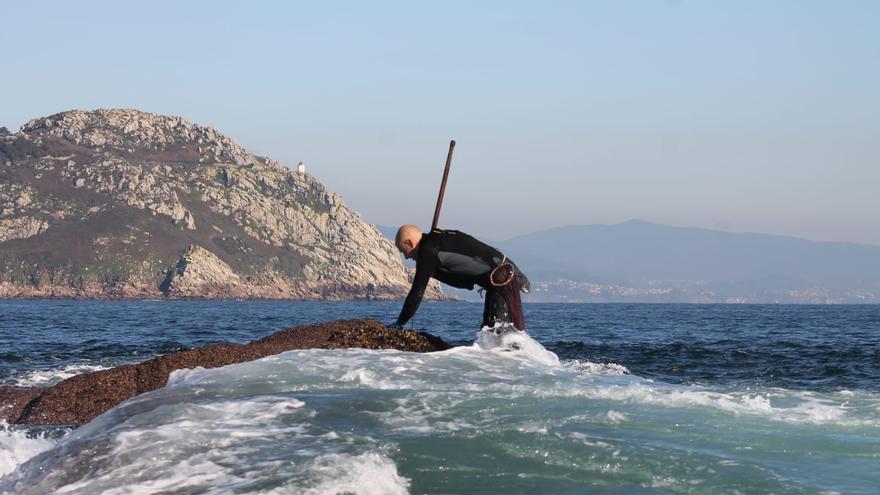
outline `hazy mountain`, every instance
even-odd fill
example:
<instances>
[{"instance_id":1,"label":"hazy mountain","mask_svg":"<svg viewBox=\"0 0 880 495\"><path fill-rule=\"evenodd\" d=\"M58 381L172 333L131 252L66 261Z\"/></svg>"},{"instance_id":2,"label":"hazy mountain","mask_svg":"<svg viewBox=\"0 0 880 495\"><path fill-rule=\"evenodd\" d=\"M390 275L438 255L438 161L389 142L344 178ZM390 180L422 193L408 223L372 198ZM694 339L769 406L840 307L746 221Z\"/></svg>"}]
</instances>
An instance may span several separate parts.
<instances>
[{"instance_id":1,"label":"hazy mountain","mask_svg":"<svg viewBox=\"0 0 880 495\"><path fill-rule=\"evenodd\" d=\"M501 242L497 245L518 262L533 280L547 281L587 282L601 286L619 285L629 289L642 289L641 295L615 296L609 299L682 300L722 301L731 299L758 302L880 302L880 247L848 243L822 242L765 234L722 232L699 228L670 227L632 219L622 224L567 226L532 233Z\"/></svg>"},{"instance_id":2,"label":"hazy mountain","mask_svg":"<svg viewBox=\"0 0 880 495\"><path fill-rule=\"evenodd\" d=\"M212 128L196 125L184 119L130 110L100 110L91 112L71 111L32 120L14 134L0 128L0 297L206 297L335 299L404 297L409 287L409 275L393 245L311 175L298 173L268 158L255 156Z\"/></svg>"}]
</instances>

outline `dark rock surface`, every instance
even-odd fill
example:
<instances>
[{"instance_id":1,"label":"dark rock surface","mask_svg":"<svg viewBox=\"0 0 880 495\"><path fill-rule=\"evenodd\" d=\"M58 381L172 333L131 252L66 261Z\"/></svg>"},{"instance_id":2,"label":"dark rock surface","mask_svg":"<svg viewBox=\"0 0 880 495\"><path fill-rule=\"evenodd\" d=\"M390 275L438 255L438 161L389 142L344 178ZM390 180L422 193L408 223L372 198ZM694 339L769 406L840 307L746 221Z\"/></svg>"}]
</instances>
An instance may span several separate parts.
<instances>
[{"instance_id":1,"label":"dark rock surface","mask_svg":"<svg viewBox=\"0 0 880 495\"><path fill-rule=\"evenodd\" d=\"M197 367L212 368L253 360L290 350L315 348L330 349L357 347L375 349L394 349L413 352L429 352L449 349L449 345L439 338L423 332L391 329L374 320L342 320L285 329L246 345L236 344L221 344L164 355L144 362L75 376L47 388L0 386L0 419L12 424L84 424L118 404L136 395L163 387L172 371Z\"/></svg>"}]
</instances>

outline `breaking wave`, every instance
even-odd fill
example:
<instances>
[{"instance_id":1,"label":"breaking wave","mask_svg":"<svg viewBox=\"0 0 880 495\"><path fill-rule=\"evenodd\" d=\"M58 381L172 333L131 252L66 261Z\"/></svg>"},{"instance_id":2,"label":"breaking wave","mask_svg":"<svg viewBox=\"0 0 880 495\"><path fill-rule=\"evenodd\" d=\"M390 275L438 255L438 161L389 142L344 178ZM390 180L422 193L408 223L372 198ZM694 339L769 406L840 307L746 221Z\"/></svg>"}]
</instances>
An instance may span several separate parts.
<instances>
[{"instance_id":1,"label":"breaking wave","mask_svg":"<svg viewBox=\"0 0 880 495\"><path fill-rule=\"evenodd\" d=\"M33 432L23 429L12 427L4 421L0 421L0 477L12 472L25 461L51 448L56 443L51 437L51 431L43 431Z\"/></svg>"},{"instance_id":2,"label":"breaking wave","mask_svg":"<svg viewBox=\"0 0 880 495\"><path fill-rule=\"evenodd\" d=\"M23 387L30 387L34 386L43 387L50 386L66 379L80 374L103 370L110 368L107 366L95 365L84 363L79 363L75 364L70 364L55 368L32 370L14 378L12 384Z\"/></svg>"}]
</instances>

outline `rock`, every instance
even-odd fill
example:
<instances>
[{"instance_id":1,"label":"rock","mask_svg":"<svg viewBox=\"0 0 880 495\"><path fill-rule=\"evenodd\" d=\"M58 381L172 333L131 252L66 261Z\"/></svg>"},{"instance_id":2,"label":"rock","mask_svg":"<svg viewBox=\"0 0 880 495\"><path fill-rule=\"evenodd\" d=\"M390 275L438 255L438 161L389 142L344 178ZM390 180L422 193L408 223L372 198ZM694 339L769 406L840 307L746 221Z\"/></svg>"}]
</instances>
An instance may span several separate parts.
<instances>
[{"instance_id":1,"label":"rock","mask_svg":"<svg viewBox=\"0 0 880 495\"><path fill-rule=\"evenodd\" d=\"M0 219L0 243L14 239L26 239L40 234L48 229L49 224L45 221L29 217L17 217L19 218Z\"/></svg>"},{"instance_id":2,"label":"rock","mask_svg":"<svg viewBox=\"0 0 880 495\"><path fill-rule=\"evenodd\" d=\"M241 282L240 278L230 267L211 252L197 245L191 245L181 256L175 268L169 271L160 288L166 296L189 297L236 297L226 289L233 287Z\"/></svg>"},{"instance_id":3,"label":"rock","mask_svg":"<svg viewBox=\"0 0 880 495\"><path fill-rule=\"evenodd\" d=\"M182 220L186 228L190 230L196 230L194 218L192 214L188 210L184 210L184 215Z\"/></svg>"},{"instance_id":4,"label":"rock","mask_svg":"<svg viewBox=\"0 0 880 495\"><path fill-rule=\"evenodd\" d=\"M21 208L25 208L32 203L32 199L28 191L24 190L26 191L22 191L19 197L15 203L17 207Z\"/></svg>"},{"instance_id":5,"label":"rock","mask_svg":"<svg viewBox=\"0 0 880 495\"><path fill-rule=\"evenodd\" d=\"M15 418L20 417L30 403L43 392L42 388L34 387L0 386L0 416L0 420L5 421L9 418Z\"/></svg>"},{"instance_id":6,"label":"rock","mask_svg":"<svg viewBox=\"0 0 880 495\"><path fill-rule=\"evenodd\" d=\"M285 329L246 345L222 344L164 355L144 362L75 376L48 388L18 387L0 387L0 420L13 424L84 424L123 401L142 393L164 387L172 371L197 367L212 368L253 360L291 350L316 348L329 349L357 347L375 349L395 349L411 352L433 352L451 348L442 339L423 332L391 329L374 320L344 320Z\"/></svg>"}]
</instances>

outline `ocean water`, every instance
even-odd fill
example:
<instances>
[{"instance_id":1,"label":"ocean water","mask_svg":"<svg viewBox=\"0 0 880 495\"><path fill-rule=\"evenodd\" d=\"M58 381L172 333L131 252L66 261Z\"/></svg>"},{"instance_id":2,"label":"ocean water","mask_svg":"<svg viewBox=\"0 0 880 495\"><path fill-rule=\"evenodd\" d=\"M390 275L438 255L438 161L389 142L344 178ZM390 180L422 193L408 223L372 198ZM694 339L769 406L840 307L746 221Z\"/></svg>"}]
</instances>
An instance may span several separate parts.
<instances>
[{"instance_id":1,"label":"ocean water","mask_svg":"<svg viewBox=\"0 0 880 495\"><path fill-rule=\"evenodd\" d=\"M0 493L122 494L127 493L616 493L880 493L880 306L576 305L526 304L529 336L479 332L480 304L424 303L414 322L457 346L446 352L426 354L351 349L297 351L218 369L176 371L167 387L132 399L83 426L24 427L0 425ZM400 303L231 302L189 301L98 302L82 301L0 301L0 383L46 386L74 374L142 360L163 353L220 342L248 342L285 326L362 316L392 322Z\"/></svg>"}]
</instances>

